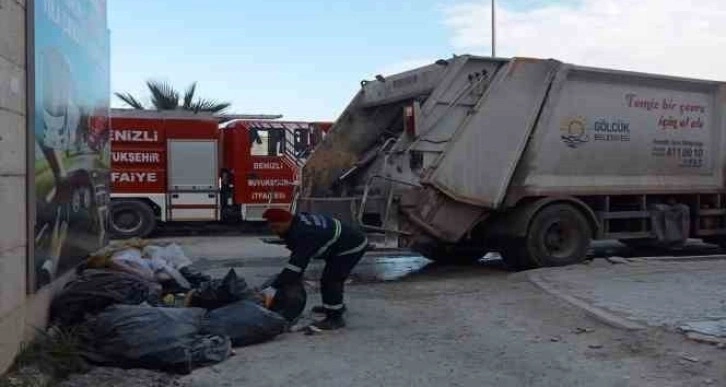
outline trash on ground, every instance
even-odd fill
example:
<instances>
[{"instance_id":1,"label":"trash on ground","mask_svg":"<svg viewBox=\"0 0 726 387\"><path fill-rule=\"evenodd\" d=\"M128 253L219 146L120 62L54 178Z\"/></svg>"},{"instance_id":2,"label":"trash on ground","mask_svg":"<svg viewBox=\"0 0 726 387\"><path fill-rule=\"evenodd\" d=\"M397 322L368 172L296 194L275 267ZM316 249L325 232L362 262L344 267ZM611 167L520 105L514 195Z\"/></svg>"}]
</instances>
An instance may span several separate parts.
<instances>
[{"instance_id":1,"label":"trash on ground","mask_svg":"<svg viewBox=\"0 0 726 387\"><path fill-rule=\"evenodd\" d=\"M191 265L191 261L185 254L180 246L176 244L161 246L151 245L147 242L140 240L132 240L127 242L113 244L92 254L87 260L85 266L89 268L107 269L135 274L149 280L154 280L161 283L172 282L174 286L187 290L191 288L191 284L180 271L187 268Z\"/></svg>"},{"instance_id":2,"label":"trash on ground","mask_svg":"<svg viewBox=\"0 0 726 387\"><path fill-rule=\"evenodd\" d=\"M250 287L232 268L223 279L214 279L193 269L191 262L179 245L155 246L139 239L112 245L90 256L77 270L77 277L71 280L51 303L51 322L60 327L80 327L81 352L86 359L97 364L118 367L140 367L187 374L197 367L219 363L232 355L232 346L245 346L267 341L286 331L302 312L306 301L306 293L302 281L276 291L269 308L265 308L259 291Z\"/></svg>"},{"instance_id":3,"label":"trash on ground","mask_svg":"<svg viewBox=\"0 0 726 387\"><path fill-rule=\"evenodd\" d=\"M84 326L84 355L91 361L98 364L126 367L152 368L172 372L189 373L196 367L218 363L227 359L231 352L231 341L229 337L202 333L202 323L206 310L199 308L168 308L147 306L115 305L87 320Z\"/></svg>"},{"instance_id":4,"label":"trash on ground","mask_svg":"<svg viewBox=\"0 0 726 387\"><path fill-rule=\"evenodd\" d=\"M304 282L300 280L281 287L275 293L268 308L284 317L288 322L293 323L301 316L305 308L307 300L307 294ZM264 289L271 285L276 278L276 275L264 283L260 288Z\"/></svg>"},{"instance_id":5,"label":"trash on ground","mask_svg":"<svg viewBox=\"0 0 726 387\"><path fill-rule=\"evenodd\" d=\"M111 261L118 267L122 267L127 272L134 273L147 280L154 280L154 272L151 261L142 258L142 253L139 249L130 248L115 252L111 257Z\"/></svg>"},{"instance_id":6,"label":"trash on ground","mask_svg":"<svg viewBox=\"0 0 726 387\"><path fill-rule=\"evenodd\" d=\"M204 274L189 267L182 267L179 271L189 282L193 288L198 288L202 283L211 281L213 279L208 275Z\"/></svg>"},{"instance_id":7,"label":"trash on ground","mask_svg":"<svg viewBox=\"0 0 726 387\"><path fill-rule=\"evenodd\" d=\"M50 309L51 321L58 324L68 326L82 322L89 315L93 315L114 304L138 305L145 302L152 304L160 302L162 289L158 283L124 272L91 269L84 271L74 279L70 281L51 303Z\"/></svg>"},{"instance_id":8,"label":"trash on ground","mask_svg":"<svg viewBox=\"0 0 726 387\"><path fill-rule=\"evenodd\" d=\"M681 359L685 360L689 362L696 363L700 361L701 360L696 357L692 356L684 353L680 355Z\"/></svg>"},{"instance_id":9,"label":"trash on ground","mask_svg":"<svg viewBox=\"0 0 726 387\"><path fill-rule=\"evenodd\" d=\"M684 324L679 327L680 330L687 333L691 332L699 334L708 336L712 336L716 338L722 338L726 339L726 319L717 320L701 321L691 322Z\"/></svg>"},{"instance_id":10,"label":"trash on ground","mask_svg":"<svg viewBox=\"0 0 726 387\"><path fill-rule=\"evenodd\" d=\"M159 259L164 261L172 267L178 270L191 266L193 262L186 255L181 247L177 244L172 243L172 244L165 246L148 245L142 249L143 255L152 259Z\"/></svg>"},{"instance_id":11,"label":"trash on ground","mask_svg":"<svg viewBox=\"0 0 726 387\"><path fill-rule=\"evenodd\" d=\"M207 309L216 309L238 301L247 300L256 300L261 303L261 298L253 289L249 288L245 280L238 277L234 269L230 269L224 278L211 280L200 284L198 288L189 295L189 301L188 306L193 307L201 307Z\"/></svg>"},{"instance_id":12,"label":"trash on ground","mask_svg":"<svg viewBox=\"0 0 726 387\"><path fill-rule=\"evenodd\" d=\"M312 313L308 313L300 316L294 323L288 326L288 332L304 332L311 325L317 321L313 318Z\"/></svg>"},{"instance_id":13,"label":"trash on ground","mask_svg":"<svg viewBox=\"0 0 726 387\"><path fill-rule=\"evenodd\" d=\"M719 320L711 320L692 322L687 323L680 326L679 330L685 334L690 339L695 341L717 345L720 348L726 347L726 319L721 319Z\"/></svg>"},{"instance_id":14,"label":"trash on ground","mask_svg":"<svg viewBox=\"0 0 726 387\"><path fill-rule=\"evenodd\" d=\"M605 258L612 264L629 264L630 262L626 259L622 257L614 256L610 256L612 257Z\"/></svg>"},{"instance_id":15,"label":"trash on ground","mask_svg":"<svg viewBox=\"0 0 726 387\"><path fill-rule=\"evenodd\" d=\"M175 281L179 287L188 289L192 286L182 275L179 271L162 258L154 257L147 257L142 254L142 251L135 249L127 249L117 252L111 256L111 260L117 265L126 267L129 271L135 271L144 278L151 280L155 280L161 283Z\"/></svg>"},{"instance_id":16,"label":"trash on ground","mask_svg":"<svg viewBox=\"0 0 726 387\"><path fill-rule=\"evenodd\" d=\"M234 346L243 346L256 344L267 341L283 333L287 325L287 321L278 314L255 303L243 300L211 311L206 315L203 324L203 331L212 334L222 335L230 337Z\"/></svg>"},{"instance_id":17,"label":"trash on ground","mask_svg":"<svg viewBox=\"0 0 726 387\"><path fill-rule=\"evenodd\" d=\"M305 335L312 336L310 335L315 335L323 333L323 331L319 328L313 325L309 325L305 327L304 327L303 331Z\"/></svg>"}]
</instances>

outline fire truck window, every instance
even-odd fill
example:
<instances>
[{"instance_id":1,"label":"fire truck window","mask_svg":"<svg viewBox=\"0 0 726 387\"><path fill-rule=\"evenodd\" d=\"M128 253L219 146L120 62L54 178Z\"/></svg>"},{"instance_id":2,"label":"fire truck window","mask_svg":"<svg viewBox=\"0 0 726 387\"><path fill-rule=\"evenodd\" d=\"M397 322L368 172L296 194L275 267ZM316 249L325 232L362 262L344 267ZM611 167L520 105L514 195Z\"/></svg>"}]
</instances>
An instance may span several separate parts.
<instances>
[{"instance_id":1,"label":"fire truck window","mask_svg":"<svg viewBox=\"0 0 726 387\"><path fill-rule=\"evenodd\" d=\"M268 131L269 138L268 139L268 156L279 156L285 153L285 129L281 129L275 128Z\"/></svg>"},{"instance_id":2,"label":"fire truck window","mask_svg":"<svg viewBox=\"0 0 726 387\"><path fill-rule=\"evenodd\" d=\"M311 124L309 134L309 145L311 148L316 146L319 142L321 138L321 132L320 128L316 125L315 124Z\"/></svg>"},{"instance_id":3,"label":"fire truck window","mask_svg":"<svg viewBox=\"0 0 726 387\"><path fill-rule=\"evenodd\" d=\"M269 138L267 130L255 130L256 134L257 135L253 135L250 131L250 142L251 146L250 153L253 156L268 156L268 140Z\"/></svg>"},{"instance_id":4,"label":"fire truck window","mask_svg":"<svg viewBox=\"0 0 726 387\"><path fill-rule=\"evenodd\" d=\"M294 134L294 150L296 155L302 154L308 149L309 145L309 130L305 129L295 129Z\"/></svg>"},{"instance_id":5,"label":"fire truck window","mask_svg":"<svg viewBox=\"0 0 726 387\"><path fill-rule=\"evenodd\" d=\"M251 146L257 145L261 145L263 142L261 138L260 137L259 131L255 129L250 129L249 134L249 139Z\"/></svg>"},{"instance_id":6,"label":"fire truck window","mask_svg":"<svg viewBox=\"0 0 726 387\"><path fill-rule=\"evenodd\" d=\"M281 156L285 151L285 129L276 129L260 130L256 130L259 141L251 141L251 149L250 154L253 156ZM251 135L250 134L252 140L252 133Z\"/></svg>"}]
</instances>

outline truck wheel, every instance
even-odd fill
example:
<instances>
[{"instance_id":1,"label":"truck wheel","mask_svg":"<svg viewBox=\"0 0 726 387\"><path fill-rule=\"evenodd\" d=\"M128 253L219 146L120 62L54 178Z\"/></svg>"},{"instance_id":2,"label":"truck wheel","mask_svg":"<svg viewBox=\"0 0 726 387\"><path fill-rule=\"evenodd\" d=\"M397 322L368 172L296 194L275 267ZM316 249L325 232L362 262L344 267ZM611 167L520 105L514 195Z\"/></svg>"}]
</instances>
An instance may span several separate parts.
<instances>
[{"instance_id":1,"label":"truck wheel","mask_svg":"<svg viewBox=\"0 0 726 387\"><path fill-rule=\"evenodd\" d=\"M585 260L587 251L591 241L592 233L591 227L587 220L580 211L570 205L564 204L560 204L547 207L537 213L531 221L527 235L522 246L525 250L520 258L528 261L519 263L525 266L529 264L536 267L551 266L563 266L581 262Z\"/></svg>"},{"instance_id":2,"label":"truck wheel","mask_svg":"<svg viewBox=\"0 0 726 387\"><path fill-rule=\"evenodd\" d=\"M156 226L156 218L152 209L146 204L140 201L113 201L111 204L111 220L110 225L113 236L120 239L139 238L143 238L149 235L153 231Z\"/></svg>"}]
</instances>

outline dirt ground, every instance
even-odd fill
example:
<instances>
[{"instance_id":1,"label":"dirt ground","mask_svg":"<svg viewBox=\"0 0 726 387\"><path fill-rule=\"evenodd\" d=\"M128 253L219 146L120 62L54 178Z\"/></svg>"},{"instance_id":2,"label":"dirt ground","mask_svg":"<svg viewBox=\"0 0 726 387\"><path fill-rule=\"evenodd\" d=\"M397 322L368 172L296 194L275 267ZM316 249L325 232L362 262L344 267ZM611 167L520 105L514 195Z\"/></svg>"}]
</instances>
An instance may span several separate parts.
<instances>
[{"instance_id":1,"label":"dirt ground","mask_svg":"<svg viewBox=\"0 0 726 387\"><path fill-rule=\"evenodd\" d=\"M183 381L191 386L277 386L290 384L308 386L442 386L685 386L726 384L726 353L718 348L689 341L679 334L656 328L635 332L614 329L590 318L584 312L540 291L521 275L510 275L496 267L435 268L397 282L358 284L350 287L350 326L346 331L309 337L299 334L286 335L271 343L239 350L238 355L223 364L198 371Z\"/></svg>"},{"instance_id":2,"label":"dirt ground","mask_svg":"<svg viewBox=\"0 0 726 387\"><path fill-rule=\"evenodd\" d=\"M198 370L183 378L153 379L153 385L214 386L511 386L726 386L726 350L688 340L680 333L661 327L650 327L637 331L616 329L595 319L581 309L543 291L529 281L526 273L508 273L497 262L461 267L431 265L419 258L395 258L368 257L362 263L348 288L348 328L343 331L310 336L299 333L286 334L269 343L237 349L237 355L222 364ZM252 239L226 238L198 238L189 241L187 248L207 271L219 274L233 266L253 284L276 272L284 261L278 248L267 249ZM118 386L132 384L111 384L116 376L107 374L95 383ZM313 266L306 277L314 287L319 270ZM309 306L320 301L313 287ZM71 381L64 386L87 386ZM397 275L391 275L387 265L394 267ZM133 385L145 385L136 378Z\"/></svg>"}]
</instances>

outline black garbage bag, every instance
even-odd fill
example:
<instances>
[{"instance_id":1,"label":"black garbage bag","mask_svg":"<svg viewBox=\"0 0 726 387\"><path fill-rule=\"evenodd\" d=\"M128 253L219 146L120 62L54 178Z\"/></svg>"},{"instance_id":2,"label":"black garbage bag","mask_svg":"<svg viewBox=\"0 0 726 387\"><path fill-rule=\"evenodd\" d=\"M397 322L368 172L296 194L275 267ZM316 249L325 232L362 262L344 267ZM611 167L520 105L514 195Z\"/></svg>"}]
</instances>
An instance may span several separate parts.
<instances>
[{"instance_id":1,"label":"black garbage bag","mask_svg":"<svg viewBox=\"0 0 726 387\"><path fill-rule=\"evenodd\" d=\"M217 279L202 283L197 290L193 292L189 300L189 307L198 307L213 310L238 301L259 299L255 291L249 288L245 280L237 275L234 269L230 269L226 276L222 280Z\"/></svg>"},{"instance_id":2,"label":"black garbage bag","mask_svg":"<svg viewBox=\"0 0 726 387\"><path fill-rule=\"evenodd\" d=\"M187 266L180 269L179 271L186 280L191 284L193 288L197 288L203 283L211 281L213 279L208 275L204 274L199 271L195 270L188 266Z\"/></svg>"},{"instance_id":3,"label":"black garbage bag","mask_svg":"<svg viewBox=\"0 0 726 387\"><path fill-rule=\"evenodd\" d=\"M157 283L148 281L136 275L110 270L90 269L81 272L78 277L70 281L51 303L50 310L51 321L60 325L73 325L83 322L87 315L93 315L114 304L137 305L146 302L154 305L160 303L161 293L161 286Z\"/></svg>"},{"instance_id":4,"label":"black garbage bag","mask_svg":"<svg viewBox=\"0 0 726 387\"><path fill-rule=\"evenodd\" d=\"M196 367L214 364L225 360L231 355L231 340L225 335L202 333L201 329L205 310L198 308L169 308L145 306L114 305L89 320L83 325L82 336L85 357L90 361L97 364L119 367L137 367L155 369L172 372L189 373Z\"/></svg>"},{"instance_id":5,"label":"black garbage bag","mask_svg":"<svg viewBox=\"0 0 726 387\"><path fill-rule=\"evenodd\" d=\"M247 301L240 301L208 312L204 322L202 331L209 334L225 335L230 337L234 346L243 346L255 344L270 340L285 331L288 322L281 316L253 302Z\"/></svg>"},{"instance_id":6,"label":"black garbage bag","mask_svg":"<svg viewBox=\"0 0 726 387\"><path fill-rule=\"evenodd\" d=\"M302 278L300 280L278 288L269 307L269 309L283 316L289 322L295 322L303 312L305 308L307 300L307 295ZM275 275L260 287L263 289L271 285L277 277Z\"/></svg>"}]
</instances>

